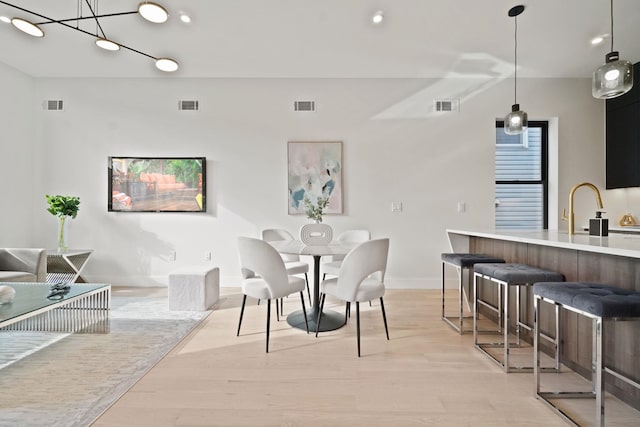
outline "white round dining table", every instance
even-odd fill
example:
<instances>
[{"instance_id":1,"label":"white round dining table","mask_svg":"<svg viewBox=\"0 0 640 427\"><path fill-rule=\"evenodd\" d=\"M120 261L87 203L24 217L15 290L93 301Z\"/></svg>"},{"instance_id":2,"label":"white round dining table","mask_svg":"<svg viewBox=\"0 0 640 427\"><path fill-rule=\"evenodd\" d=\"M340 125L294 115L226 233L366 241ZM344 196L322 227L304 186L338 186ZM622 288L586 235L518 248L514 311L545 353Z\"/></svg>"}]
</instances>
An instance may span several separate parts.
<instances>
[{"instance_id":1,"label":"white round dining table","mask_svg":"<svg viewBox=\"0 0 640 427\"><path fill-rule=\"evenodd\" d=\"M357 245L352 243L331 242L327 245L307 245L299 240L283 240L269 242L280 254L294 254L306 256L312 256L314 261L314 286L312 306L311 310L307 310L307 319L309 326L309 331L316 332L320 300L319 296L320 280L320 260L322 256L345 255ZM345 325L345 315L325 308L322 313L321 325L319 332L329 331L337 329ZM287 323L293 327L305 330L304 315L302 309L291 313L287 317Z\"/></svg>"}]
</instances>

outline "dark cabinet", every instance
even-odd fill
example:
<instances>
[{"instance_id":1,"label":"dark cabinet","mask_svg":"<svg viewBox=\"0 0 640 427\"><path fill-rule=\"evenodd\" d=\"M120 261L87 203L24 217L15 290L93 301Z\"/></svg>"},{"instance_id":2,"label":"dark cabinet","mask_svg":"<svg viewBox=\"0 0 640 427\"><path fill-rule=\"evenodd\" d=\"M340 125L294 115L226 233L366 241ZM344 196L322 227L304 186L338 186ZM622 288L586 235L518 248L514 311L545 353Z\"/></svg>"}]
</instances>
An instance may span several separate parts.
<instances>
[{"instance_id":1,"label":"dark cabinet","mask_svg":"<svg viewBox=\"0 0 640 427\"><path fill-rule=\"evenodd\" d=\"M634 85L631 91L622 96L606 101L606 189L633 187L640 187L640 62L634 65Z\"/></svg>"}]
</instances>

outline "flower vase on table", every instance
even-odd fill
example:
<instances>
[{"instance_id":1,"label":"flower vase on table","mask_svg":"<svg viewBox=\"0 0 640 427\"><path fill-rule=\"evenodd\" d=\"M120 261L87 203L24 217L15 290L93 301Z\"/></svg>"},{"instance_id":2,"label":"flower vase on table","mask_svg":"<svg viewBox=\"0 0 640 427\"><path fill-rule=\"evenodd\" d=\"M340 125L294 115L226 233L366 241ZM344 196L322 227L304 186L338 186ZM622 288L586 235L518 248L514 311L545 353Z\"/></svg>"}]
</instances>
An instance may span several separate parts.
<instances>
[{"instance_id":1,"label":"flower vase on table","mask_svg":"<svg viewBox=\"0 0 640 427\"><path fill-rule=\"evenodd\" d=\"M53 215L57 216L59 220L58 227L58 252L66 252L67 248L66 218L76 218L79 208L80 201L79 197L73 196L51 195L47 195L45 196L49 206L46 210Z\"/></svg>"},{"instance_id":2,"label":"flower vase on table","mask_svg":"<svg viewBox=\"0 0 640 427\"><path fill-rule=\"evenodd\" d=\"M318 245L328 245L332 239L332 228L328 225L322 223L322 217L324 208L328 205L328 197L319 197L314 205L306 196L303 201L305 208L305 212L310 219L314 220L314 223L304 225L300 231L300 237L302 242L309 246Z\"/></svg>"}]
</instances>

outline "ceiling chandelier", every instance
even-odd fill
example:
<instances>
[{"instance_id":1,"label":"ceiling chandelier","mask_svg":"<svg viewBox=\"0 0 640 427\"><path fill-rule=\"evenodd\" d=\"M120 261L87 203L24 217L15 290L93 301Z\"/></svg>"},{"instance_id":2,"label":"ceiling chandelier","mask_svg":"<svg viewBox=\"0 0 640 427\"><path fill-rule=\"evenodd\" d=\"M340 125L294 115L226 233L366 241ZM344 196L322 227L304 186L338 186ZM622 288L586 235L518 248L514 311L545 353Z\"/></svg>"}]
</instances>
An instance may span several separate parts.
<instances>
[{"instance_id":1,"label":"ceiling chandelier","mask_svg":"<svg viewBox=\"0 0 640 427\"><path fill-rule=\"evenodd\" d=\"M58 24L93 37L97 46L105 50L116 51L123 48L152 59L159 70L167 72L172 72L177 70L179 66L175 59L164 57L156 57L110 39L105 35L100 19L109 17L138 14L147 21L154 23L164 23L168 18L168 11L162 6L152 2L141 2L136 10L132 11L104 14L98 14L98 0L78 0L78 17L62 19L54 19L1 0L1 3L42 19L42 22L33 22L27 19L19 17L12 17L11 24L17 29L34 37L44 37L45 34L41 27L48 24ZM95 21L96 27L95 33L81 29L78 24L85 19ZM82 16L83 3L87 5L90 12L89 16Z\"/></svg>"},{"instance_id":2,"label":"ceiling chandelier","mask_svg":"<svg viewBox=\"0 0 640 427\"><path fill-rule=\"evenodd\" d=\"M526 112L520 110L520 106L517 102L517 16L523 12L525 8L523 5L518 5L511 8L508 12L508 16L514 18L514 37L515 41L514 56L514 103L512 106L512 110L506 117L504 121L504 130L506 134L513 135L519 134L526 130L528 126L528 116Z\"/></svg>"},{"instance_id":3,"label":"ceiling chandelier","mask_svg":"<svg viewBox=\"0 0 640 427\"><path fill-rule=\"evenodd\" d=\"M605 57L605 64L601 65L593 74L592 89L592 94L595 98L602 99L610 99L622 95L631 90L633 83L633 67L630 61L624 60L619 58L619 51L614 51L613 44L613 0L610 3L611 31L610 35L611 41L611 51Z\"/></svg>"}]
</instances>

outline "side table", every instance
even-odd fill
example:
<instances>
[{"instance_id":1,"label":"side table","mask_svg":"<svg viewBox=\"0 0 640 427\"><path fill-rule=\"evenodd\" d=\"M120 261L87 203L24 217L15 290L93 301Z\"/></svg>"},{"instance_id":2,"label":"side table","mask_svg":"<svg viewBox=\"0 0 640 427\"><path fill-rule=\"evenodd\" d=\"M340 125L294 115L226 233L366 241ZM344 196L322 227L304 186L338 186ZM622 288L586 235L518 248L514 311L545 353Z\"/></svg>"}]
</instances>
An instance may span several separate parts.
<instances>
[{"instance_id":1,"label":"side table","mask_svg":"<svg viewBox=\"0 0 640 427\"><path fill-rule=\"evenodd\" d=\"M47 250L47 283L71 283L76 282L83 283L85 282L80 275L85 265L93 250L89 249L69 249L63 252L59 252L55 249L53 250Z\"/></svg>"}]
</instances>

